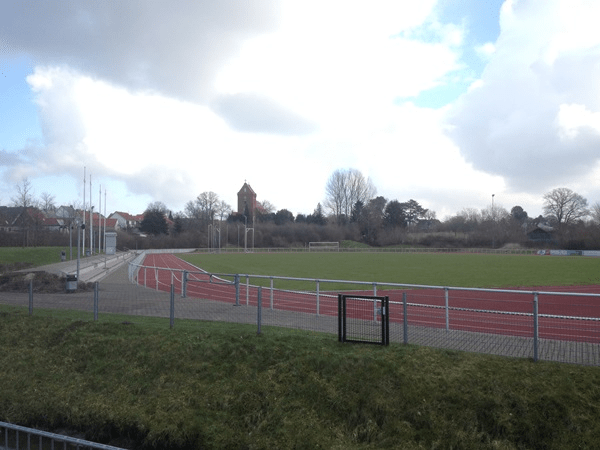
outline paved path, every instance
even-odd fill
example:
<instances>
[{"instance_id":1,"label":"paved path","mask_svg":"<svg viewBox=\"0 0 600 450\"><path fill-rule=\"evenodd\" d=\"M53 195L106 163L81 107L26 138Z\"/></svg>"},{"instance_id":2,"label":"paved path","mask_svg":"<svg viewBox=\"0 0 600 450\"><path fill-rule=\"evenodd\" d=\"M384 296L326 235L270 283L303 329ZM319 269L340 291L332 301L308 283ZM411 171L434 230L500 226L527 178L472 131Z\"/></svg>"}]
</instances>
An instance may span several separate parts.
<instances>
[{"instance_id":1,"label":"paved path","mask_svg":"<svg viewBox=\"0 0 600 450\"><path fill-rule=\"evenodd\" d=\"M136 252L130 251L128 252L120 252L114 255L97 255L88 257L80 258L79 263L79 281L86 282L92 282L99 281L126 263L132 260L136 256ZM43 271L62 276L77 274L77 259L21 270L21 272Z\"/></svg>"}]
</instances>

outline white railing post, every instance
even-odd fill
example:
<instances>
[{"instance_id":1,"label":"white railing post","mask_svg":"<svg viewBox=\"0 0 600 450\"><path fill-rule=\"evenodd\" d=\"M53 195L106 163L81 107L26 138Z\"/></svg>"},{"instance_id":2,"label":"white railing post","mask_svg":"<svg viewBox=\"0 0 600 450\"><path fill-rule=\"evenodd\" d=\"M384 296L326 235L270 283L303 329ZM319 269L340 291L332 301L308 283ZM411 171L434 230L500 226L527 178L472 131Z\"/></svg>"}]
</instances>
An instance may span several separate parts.
<instances>
[{"instance_id":1,"label":"white railing post","mask_svg":"<svg viewBox=\"0 0 600 450\"><path fill-rule=\"evenodd\" d=\"M404 344L408 344L408 325L407 304L407 293L403 291L402 295L403 303L403 338Z\"/></svg>"},{"instance_id":2,"label":"white railing post","mask_svg":"<svg viewBox=\"0 0 600 450\"><path fill-rule=\"evenodd\" d=\"M445 297L445 317L446 327L446 331L450 331L449 320L449 290L446 286L444 289Z\"/></svg>"},{"instance_id":3,"label":"white railing post","mask_svg":"<svg viewBox=\"0 0 600 450\"><path fill-rule=\"evenodd\" d=\"M249 277L250 276L246 275L246 304L248 307L249 303Z\"/></svg>"},{"instance_id":4,"label":"white railing post","mask_svg":"<svg viewBox=\"0 0 600 450\"><path fill-rule=\"evenodd\" d=\"M533 357L534 361L538 361L538 342L539 334L538 311L538 292L534 293L533 310L533 335L534 333L533 340L533 350L534 354Z\"/></svg>"},{"instance_id":5,"label":"white railing post","mask_svg":"<svg viewBox=\"0 0 600 450\"><path fill-rule=\"evenodd\" d=\"M377 307L377 300L373 300L373 321L376 322L377 320L377 312L378 314ZM373 283L373 296L377 296L377 284L375 283Z\"/></svg>"},{"instance_id":6,"label":"white railing post","mask_svg":"<svg viewBox=\"0 0 600 450\"><path fill-rule=\"evenodd\" d=\"M272 276L270 279L270 309L273 310L274 306L274 280Z\"/></svg>"},{"instance_id":7,"label":"white railing post","mask_svg":"<svg viewBox=\"0 0 600 450\"><path fill-rule=\"evenodd\" d=\"M320 281L318 280L316 280L316 313L318 317L320 313Z\"/></svg>"},{"instance_id":8,"label":"white railing post","mask_svg":"<svg viewBox=\"0 0 600 450\"><path fill-rule=\"evenodd\" d=\"M235 305L233 306L240 306L240 279L239 274L236 274L234 279L235 289Z\"/></svg>"}]
</instances>

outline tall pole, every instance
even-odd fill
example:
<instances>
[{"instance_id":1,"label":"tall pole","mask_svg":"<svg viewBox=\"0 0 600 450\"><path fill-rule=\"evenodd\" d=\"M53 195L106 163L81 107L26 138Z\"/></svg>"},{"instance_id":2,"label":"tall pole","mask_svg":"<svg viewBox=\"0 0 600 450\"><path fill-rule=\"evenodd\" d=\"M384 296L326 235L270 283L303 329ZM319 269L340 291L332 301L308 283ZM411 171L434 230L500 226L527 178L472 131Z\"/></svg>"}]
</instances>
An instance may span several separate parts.
<instances>
[{"instance_id":1,"label":"tall pole","mask_svg":"<svg viewBox=\"0 0 600 450\"><path fill-rule=\"evenodd\" d=\"M80 225L79 218L76 219L77 241L77 266L76 272L77 282L79 282L80 268L80 259L81 253L80 255L81 234L83 230L84 232L85 225Z\"/></svg>"},{"instance_id":2,"label":"tall pole","mask_svg":"<svg viewBox=\"0 0 600 450\"><path fill-rule=\"evenodd\" d=\"M495 194L492 194L492 222L493 220L492 227L492 239L493 237L492 244L492 248L495 248L495 222L494 201Z\"/></svg>"},{"instance_id":3,"label":"tall pole","mask_svg":"<svg viewBox=\"0 0 600 450\"><path fill-rule=\"evenodd\" d=\"M98 212L99 220L98 243L98 253L100 253L102 248L101 244L102 242L102 225L101 218L102 206L101 185L99 185L99 208Z\"/></svg>"},{"instance_id":4,"label":"tall pole","mask_svg":"<svg viewBox=\"0 0 600 450\"><path fill-rule=\"evenodd\" d=\"M106 219L107 221L106 212L106 187L105 189L105 193L104 210L104 235L103 239L104 243L104 251L106 255Z\"/></svg>"},{"instance_id":5,"label":"tall pole","mask_svg":"<svg viewBox=\"0 0 600 450\"><path fill-rule=\"evenodd\" d=\"M90 256L93 255L93 236L94 238L93 231L93 216L92 195L92 177L90 173Z\"/></svg>"},{"instance_id":6,"label":"tall pole","mask_svg":"<svg viewBox=\"0 0 600 450\"><path fill-rule=\"evenodd\" d=\"M244 251L247 252L247 218L244 214L245 221L245 225L244 242L245 248L244 246Z\"/></svg>"},{"instance_id":7,"label":"tall pole","mask_svg":"<svg viewBox=\"0 0 600 450\"><path fill-rule=\"evenodd\" d=\"M86 213L86 203L85 205L86 197L86 168L84 165L83 193L83 226L82 231L83 235L81 251L83 257L84 256L85 248L85 235Z\"/></svg>"}]
</instances>

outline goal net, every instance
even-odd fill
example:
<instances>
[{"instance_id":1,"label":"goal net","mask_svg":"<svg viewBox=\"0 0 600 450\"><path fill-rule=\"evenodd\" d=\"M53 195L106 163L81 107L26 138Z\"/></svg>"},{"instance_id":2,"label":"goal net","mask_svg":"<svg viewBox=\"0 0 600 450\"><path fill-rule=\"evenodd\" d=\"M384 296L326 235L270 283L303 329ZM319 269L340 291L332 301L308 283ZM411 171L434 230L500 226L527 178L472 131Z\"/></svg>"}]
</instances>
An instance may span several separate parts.
<instances>
[{"instance_id":1,"label":"goal net","mask_svg":"<svg viewBox=\"0 0 600 450\"><path fill-rule=\"evenodd\" d=\"M309 251L339 251L339 242L309 242Z\"/></svg>"}]
</instances>

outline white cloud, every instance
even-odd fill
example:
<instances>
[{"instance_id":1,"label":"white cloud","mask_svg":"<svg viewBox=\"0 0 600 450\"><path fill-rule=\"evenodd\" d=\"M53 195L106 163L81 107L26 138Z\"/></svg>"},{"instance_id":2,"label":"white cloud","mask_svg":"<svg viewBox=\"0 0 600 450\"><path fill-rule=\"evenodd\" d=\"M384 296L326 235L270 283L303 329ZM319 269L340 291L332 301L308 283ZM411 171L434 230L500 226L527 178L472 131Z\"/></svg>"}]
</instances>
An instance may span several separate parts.
<instances>
[{"instance_id":1,"label":"white cloud","mask_svg":"<svg viewBox=\"0 0 600 450\"><path fill-rule=\"evenodd\" d=\"M489 42L482 45L476 47L475 51L480 57L481 58L486 61L489 61L495 52L496 48L494 44L490 42Z\"/></svg>"},{"instance_id":2,"label":"white cloud","mask_svg":"<svg viewBox=\"0 0 600 450\"><path fill-rule=\"evenodd\" d=\"M510 208L513 201L534 214L533 201L545 188L560 181L555 172L583 177L598 158L596 134L600 107L598 44L591 22L578 8L596 8L595 3L573 2L573 12L561 2L506 1L502 9L500 38L477 49L490 61L483 73L454 108L422 109L406 100L466 74L461 58L465 39L463 26L439 22L434 13L435 1L410 2L294 1L245 3L200 1L196 2L101 3L90 1L42 1L20 9L13 5L0 6L0 38L36 59L38 66L28 80L37 99L44 136L43 146L33 146L17 158L6 158L15 172L53 176L67 174L79 181L83 164L103 183L118 185L119 201L134 202L127 194L137 194L138 206L119 205L114 208L138 212L155 199L178 211L202 191L214 191L235 208L235 194L245 179L252 184L260 199L297 212L310 213L323 198L326 179L336 168L353 167L372 177L382 196L403 201L413 197L442 216L467 206L487 206L492 192Z\"/></svg>"},{"instance_id":3,"label":"white cloud","mask_svg":"<svg viewBox=\"0 0 600 450\"><path fill-rule=\"evenodd\" d=\"M559 130L559 136L563 141L577 139L583 133L590 133L600 136L600 111L596 112L592 112L583 105L577 104L561 104L556 119L556 123Z\"/></svg>"},{"instance_id":4,"label":"white cloud","mask_svg":"<svg viewBox=\"0 0 600 450\"><path fill-rule=\"evenodd\" d=\"M600 2L582 0L574 2L558 0L544 2L522 1L506 1L501 10L501 33L495 45L495 50L479 81L457 103L452 112L450 122L453 126L450 134L466 158L475 168L504 177L510 192L542 193L562 183L571 183L576 179L586 175L599 160L600 134L596 133L597 115L600 111L600 37L590 17L600 17Z\"/></svg>"}]
</instances>

